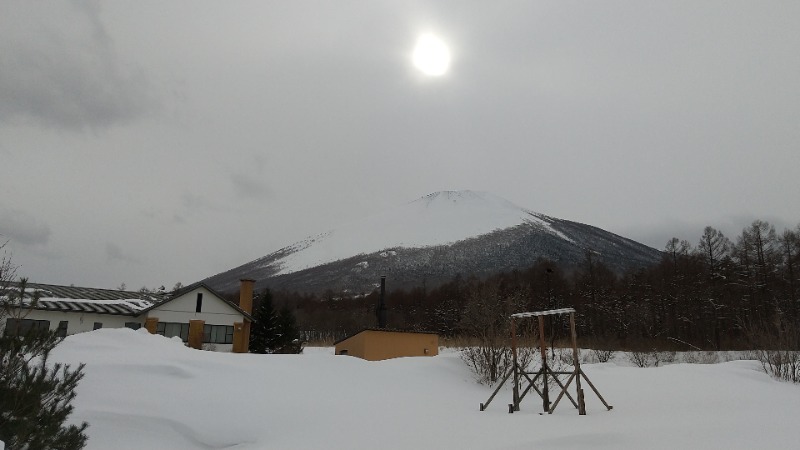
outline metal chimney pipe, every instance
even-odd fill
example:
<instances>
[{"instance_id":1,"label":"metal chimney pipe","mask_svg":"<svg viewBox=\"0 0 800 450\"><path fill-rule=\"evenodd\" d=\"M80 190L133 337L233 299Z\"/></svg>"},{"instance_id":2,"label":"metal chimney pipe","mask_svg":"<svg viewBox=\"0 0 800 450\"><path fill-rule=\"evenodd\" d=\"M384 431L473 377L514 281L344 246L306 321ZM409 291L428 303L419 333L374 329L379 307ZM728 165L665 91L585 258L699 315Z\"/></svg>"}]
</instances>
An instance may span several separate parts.
<instances>
[{"instance_id":1,"label":"metal chimney pipe","mask_svg":"<svg viewBox=\"0 0 800 450\"><path fill-rule=\"evenodd\" d=\"M386 328L387 324L387 310L385 302L385 276L381 276L381 281L380 302L377 313L378 317L378 324L379 328Z\"/></svg>"}]
</instances>

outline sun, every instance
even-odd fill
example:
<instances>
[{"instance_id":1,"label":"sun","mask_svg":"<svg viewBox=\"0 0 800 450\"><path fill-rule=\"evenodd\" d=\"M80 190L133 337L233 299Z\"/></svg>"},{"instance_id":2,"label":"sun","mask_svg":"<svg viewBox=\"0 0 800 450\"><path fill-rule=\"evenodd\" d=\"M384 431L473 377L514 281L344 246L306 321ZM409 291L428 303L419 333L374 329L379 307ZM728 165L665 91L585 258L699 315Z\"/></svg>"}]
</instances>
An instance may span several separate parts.
<instances>
[{"instance_id":1,"label":"sun","mask_svg":"<svg viewBox=\"0 0 800 450\"><path fill-rule=\"evenodd\" d=\"M444 75L449 69L451 61L451 54L449 49L445 42L433 34L427 33L419 36L413 51L412 58L414 66L424 74L433 77L438 77Z\"/></svg>"}]
</instances>

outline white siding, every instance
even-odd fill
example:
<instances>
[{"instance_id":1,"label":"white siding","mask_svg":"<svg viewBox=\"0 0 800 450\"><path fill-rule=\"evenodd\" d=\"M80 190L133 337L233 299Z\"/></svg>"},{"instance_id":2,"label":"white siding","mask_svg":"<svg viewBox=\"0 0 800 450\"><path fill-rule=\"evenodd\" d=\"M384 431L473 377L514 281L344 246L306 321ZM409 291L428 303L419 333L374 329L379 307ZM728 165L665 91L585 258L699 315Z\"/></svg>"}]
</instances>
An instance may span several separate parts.
<instances>
[{"instance_id":1,"label":"white siding","mask_svg":"<svg viewBox=\"0 0 800 450\"><path fill-rule=\"evenodd\" d=\"M60 321L68 321L67 335L83 332L92 331L95 322L101 322L104 328L120 328L124 327L126 322L136 322L140 324L145 323L142 317L125 316L105 314L53 311L37 310L32 310L23 318L34 320L48 320L50 323L49 327L52 331L57 329ZM6 322L4 319L1 327L5 327Z\"/></svg>"},{"instance_id":2,"label":"white siding","mask_svg":"<svg viewBox=\"0 0 800 450\"><path fill-rule=\"evenodd\" d=\"M203 287L198 287L148 312L148 317L156 317L161 322L168 322L187 323L191 320L204 320L207 325L224 325L231 326L236 322L242 322L244 318L242 314L226 302ZM202 293L202 308L200 313L196 312L197 293Z\"/></svg>"}]
</instances>

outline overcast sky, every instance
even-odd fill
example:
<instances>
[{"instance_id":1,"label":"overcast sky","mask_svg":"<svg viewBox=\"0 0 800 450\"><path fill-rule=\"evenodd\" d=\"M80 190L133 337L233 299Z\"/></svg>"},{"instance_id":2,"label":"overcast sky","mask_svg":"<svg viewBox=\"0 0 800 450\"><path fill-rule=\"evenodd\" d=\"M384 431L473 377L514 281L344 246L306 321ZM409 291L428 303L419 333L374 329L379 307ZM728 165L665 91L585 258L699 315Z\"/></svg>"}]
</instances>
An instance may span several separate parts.
<instances>
[{"instance_id":1,"label":"overcast sky","mask_svg":"<svg viewBox=\"0 0 800 450\"><path fill-rule=\"evenodd\" d=\"M37 282L113 288L187 284L254 259L300 239L440 190L485 190L544 214L591 224L661 249L671 235L696 243L705 225L715 226L733 238L755 218L771 221L779 230L800 224L800 2L792 1L472 1L435 2L317 1L168 1L38 2L7 0L0 3L0 231L22 274ZM445 77L425 77L412 66L410 55L418 35L433 32L451 47L453 64Z\"/></svg>"}]
</instances>

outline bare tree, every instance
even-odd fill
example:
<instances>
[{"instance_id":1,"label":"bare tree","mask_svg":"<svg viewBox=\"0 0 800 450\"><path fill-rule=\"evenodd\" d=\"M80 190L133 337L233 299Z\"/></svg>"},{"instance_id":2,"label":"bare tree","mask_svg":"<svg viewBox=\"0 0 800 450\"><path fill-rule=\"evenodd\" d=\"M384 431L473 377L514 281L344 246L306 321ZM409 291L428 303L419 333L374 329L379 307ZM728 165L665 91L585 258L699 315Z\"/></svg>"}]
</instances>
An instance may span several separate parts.
<instances>
[{"instance_id":1,"label":"bare tree","mask_svg":"<svg viewBox=\"0 0 800 450\"><path fill-rule=\"evenodd\" d=\"M786 287L786 297L785 299L788 304L788 310L791 320L797 319L798 313L798 294L797 265L800 260L800 225L797 230L785 230L780 239L780 244L782 256L783 275L784 283Z\"/></svg>"},{"instance_id":2,"label":"bare tree","mask_svg":"<svg viewBox=\"0 0 800 450\"><path fill-rule=\"evenodd\" d=\"M0 257L0 292L6 292L14 278L16 277L17 267L12 263L10 251L7 250L8 241L4 241L0 246L0 251L2 251L2 257Z\"/></svg>"},{"instance_id":3,"label":"bare tree","mask_svg":"<svg viewBox=\"0 0 800 450\"><path fill-rule=\"evenodd\" d=\"M461 349L462 358L475 372L481 382L492 384L502 377L512 366L512 354L510 346L510 314L523 310L525 302L519 293L503 293L496 282L486 282L472 287L467 294L467 302L459 324L462 335L473 340L469 345ZM527 365L531 358L532 351L519 355L519 363L523 366Z\"/></svg>"},{"instance_id":4,"label":"bare tree","mask_svg":"<svg viewBox=\"0 0 800 450\"><path fill-rule=\"evenodd\" d=\"M10 251L7 248L8 241L4 241L0 246L0 251L2 251L2 256L0 259L0 327L4 326L4 320L9 314L11 297L11 286L16 276L17 268L12 262Z\"/></svg>"},{"instance_id":5,"label":"bare tree","mask_svg":"<svg viewBox=\"0 0 800 450\"><path fill-rule=\"evenodd\" d=\"M674 265L678 265L678 261L681 256L685 256L689 254L691 250L691 244L686 240L681 240L676 237L672 237L667 243L665 247L665 253L667 253L671 259Z\"/></svg>"},{"instance_id":6,"label":"bare tree","mask_svg":"<svg viewBox=\"0 0 800 450\"><path fill-rule=\"evenodd\" d=\"M720 277L719 267L723 259L728 256L732 245L731 241L718 230L710 226L706 226L703 234L699 242L695 253L702 257L704 262L708 269L709 277L713 279Z\"/></svg>"},{"instance_id":7,"label":"bare tree","mask_svg":"<svg viewBox=\"0 0 800 450\"><path fill-rule=\"evenodd\" d=\"M19 325L21 320L26 318L36 306L39 300L39 294L37 291L29 292L27 291L28 278L20 278L18 283L14 281L17 273L18 266L14 265L12 261L12 255L6 248L8 241L0 245L3 255L0 261L0 327L6 333L17 334ZM14 330L7 330L4 328L8 322L14 325ZM7 318L13 320L6 322Z\"/></svg>"}]
</instances>

